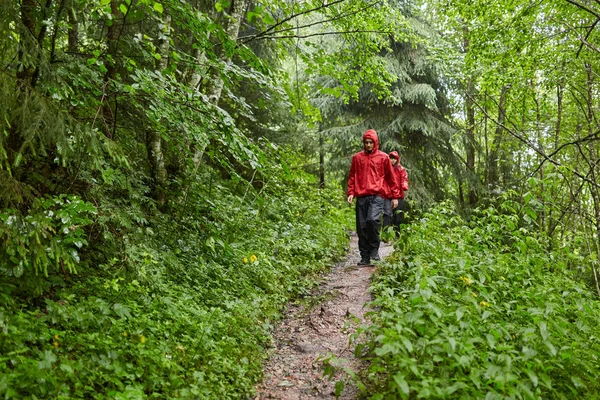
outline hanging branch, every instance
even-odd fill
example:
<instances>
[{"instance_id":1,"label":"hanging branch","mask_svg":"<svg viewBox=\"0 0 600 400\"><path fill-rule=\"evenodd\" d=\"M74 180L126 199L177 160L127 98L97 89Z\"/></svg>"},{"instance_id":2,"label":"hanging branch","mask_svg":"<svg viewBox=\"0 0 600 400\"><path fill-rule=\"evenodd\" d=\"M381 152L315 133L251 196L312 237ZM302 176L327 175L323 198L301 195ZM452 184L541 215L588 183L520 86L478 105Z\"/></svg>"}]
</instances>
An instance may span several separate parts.
<instances>
[{"instance_id":1,"label":"hanging branch","mask_svg":"<svg viewBox=\"0 0 600 400\"><path fill-rule=\"evenodd\" d=\"M600 23L600 18L598 18L591 26L588 30L588 31L584 39L586 41L587 41L590 35L595 28L598 23L599 21ZM579 48L576 54L576 58L578 58L585 44L582 40Z\"/></svg>"},{"instance_id":2,"label":"hanging branch","mask_svg":"<svg viewBox=\"0 0 600 400\"><path fill-rule=\"evenodd\" d=\"M264 36L256 39L258 40L271 39L287 39L294 38L301 39L318 36L336 35L343 34L371 33L390 34L390 31L366 30L354 30L350 31L346 31L326 32L310 34L302 35L282 35Z\"/></svg>"},{"instance_id":3,"label":"hanging branch","mask_svg":"<svg viewBox=\"0 0 600 400\"><path fill-rule=\"evenodd\" d=\"M498 126L502 128L512 136L521 142L534 151L543 158L542 164L547 161L558 167L564 166L562 164L555 160L551 158L542 150L537 146L511 129L506 125L501 123L491 116L487 112L473 97L474 96L469 96L473 101L475 105L479 108L486 117ZM600 184L590 179L582 174L578 171L569 167L567 167L572 173L581 179L594 186L600 188ZM596 132L596 136L599 132ZM556 152L553 153L555 156Z\"/></svg>"},{"instance_id":4,"label":"hanging branch","mask_svg":"<svg viewBox=\"0 0 600 400\"><path fill-rule=\"evenodd\" d=\"M280 30L274 30L278 27L291 20L303 15L312 13L346 1L347 0L337 0L330 3L325 3L320 6L294 14L280 21L263 31L256 34L239 38L241 43L244 44L257 39L274 38L304 38L316 35L300 36L275 36L282 32L304 28L337 20L362 12L381 3L380 0L375 1L356 11L343 14L333 18L296 27L285 28ZM343 32L336 32L336 34L345 33ZM390 32L379 32L388 34Z\"/></svg>"},{"instance_id":5,"label":"hanging branch","mask_svg":"<svg viewBox=\"0 0 600 400\"><path fill-rule=\"evenodd\" d=\"M590 34L594 27L598 23L598 19L592 26L586 37L582 37L576 29L565 21L559 21L552 17L551 20L559 24L563 24L570 30L576 33L577 37L581 41L582 45L585 45L594 51L600 54L600 49L592 44L587 40ZM599 19L600 19L600 14L592 13ZM577 57L581 51L581 47L577 53ZM566 0L570 2L572 0Z\"/></svg>"},{"instance_id":6,"label":"hanging branch","mask_svg":"<svg viewBox=\"0 0 600 400\"><path fill-rule=\"evenodd\" d=\"M297 26L281 29L276 31L272 34L267 37L270 38L281 38L274 35L284 32L300 29L306 28L327 23L345 18L362 12L382 2L380 1L376 1L369 4L363 8L352 12L343 13L335 17L321 21L319 21L299 26ZM249 38L246 40L242 40L241 43L244 44L251 41L255 39L262 39L262 37L256 37L261 34L256 34L258 35L246 36L239 39L244 39Z\"/></svg>"},{"instance_id":7,"label":"hanging branch","mask_svg":"<svg viewBox=\"0 0 600 400\"><path fill-rule=\"evenodd\" d=\"M338 4L343 2L347 0L336 0L329 4L323 3L321 6L311 9L303 11L297 14L294 14L280 21L263 31L249 37L250 39L242 43L247 42L265 35L276 29L277 27L282 25L287 22L302 15L308 14L328 7L337 4Z\"/></svg>"}]
</instances>

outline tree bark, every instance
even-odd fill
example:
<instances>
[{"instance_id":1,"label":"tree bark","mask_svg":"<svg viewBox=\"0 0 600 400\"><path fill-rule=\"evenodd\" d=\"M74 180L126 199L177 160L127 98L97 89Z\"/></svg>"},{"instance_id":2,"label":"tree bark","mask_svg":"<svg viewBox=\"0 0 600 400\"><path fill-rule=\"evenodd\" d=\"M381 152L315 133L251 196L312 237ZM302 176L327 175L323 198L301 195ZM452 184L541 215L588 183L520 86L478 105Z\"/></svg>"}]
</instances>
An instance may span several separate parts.
<instances>
[{"instance_id":1,"label":"tree bark","mask_svg":"<svg viewBox=\"0 0 600 400\"><path fill-rule=\"evenodd\" d=\"M225 30L229 39L233 41L236 41L238 37L241 24L251 0L232 0L229 11L229 16L225 25ZM224 86L224 82L219 71L214 71L212 74L212 79L210 79L204 92L208 97L209 101L213 104L218 105ZM221 46L221 60L226 63L231 61L231 57L225 54Z\"/></svg>"},{"instance_id":2,"label":"tree bark","mask_svg":"<svg viewBox=\"0 0 600 400\"><path fill-rule=\"evenodd\" d=\"M67 49L69 53L77 53L79 44L79 26L77 16L77 11L72 0L68 10L68 38Z\"/></svg>"},{"instance_id":3,"label":"tree bark","mask_svg":"<svg viewBox=\"0 0 600 400\"><path fill-rule=\"evenodd\" d=\"M476 204L478 198L475 183L476 176L475 169L475 105L473 99L475 95L475 84L473 76L469 76L466 89L466 99L465 103L466 111L466 136L465 140L466 162L466 166L468 174L469 184L469 204L472 206ZM464 23L463 28L463 50L466 55L470 48L469 33L468 26ZM462 184L460 190L461 200L462 198Z\"/></svg>"},{"instance_id":4,"label":"tree bark","mask_svg":"<svg viewBox=\"0 0 600 400\"><path fill-rule=\"evenodd\" d=\"M104 81L102 103L103 131L107 137L114 138L116 127L116 100L111 92L111 87L116 75L116 62L118 50L119 32L119 25L117 22L121 14L119 10L119 5L118 0L111 0L110 4L113 23L108 27L107 36L108 57L106 59L105 66L107 70L104 76Z\"/></svg>"},{"instance_id":5,"label":"tree bark","mask_svg":"<svg viewBox=\"0 0 600 400\"><path fill-rule=\"evenodd\" d=\"M146 134L148 155L151 167L151 171L154 185L154 197L160 210L164 210L167 203L167 196L166 196L168 180L168 176L165 165L165 160L163 148L163 141L160 133L151 128ZM169 43L169 37L171 25L171 19L170 15L165 15L164 23L165 27L164 35L158 42L158 49L161 57L156 66L159 72L166 69L168 65Z\"/></svg>"},{"instance_id":6,"label":"tree bark","mask_svg":"<svg viewBox=\"0 0 600 400\"><path fill-rule=\"evenodd\" d=\"M588 135L592 134L594 130L594 106L593 102L594 90L594 73L592 65L586 62L585 66L587 74L587 117ZM594 215L594 220L597 237L596 240L600 241L600 194L597 185L591 184L588 185L593 199ZM590 141L588 145L589 153L590 157L589 162L590 172L591 178L594 183L597 183L597 175L598 155L595 141Z\"/></svg>"},{"instance_id":7,"label":"tree bark","mask_svg":"<svg viewBox=\"0 0 600 400\"><path fill-rule=\"evenodd\" d=\"M469 78L467 85L466 114L466 162L467 171L468 171L470 179L469 192L469 204L472 206L476 204L478 198L475 183L476 176L475 165L475 107L473 97L475 94L473 78Z\"/></svg>"},{"instance_id":8,"label":"tree bark","mask_svg":"<svg viewBox=\"0 0 600 400\"><path fill-rule=\"evenodd\" d=\"M319 126L319 188L325 188L325 176L324 155L324 147L323 130L323 126L321 123Z\"/></svg>"},{"instance_id":9,"label":"tree bark","mask_svg":"<svg viewBox=\"0 0 600 400\"><path fill-rule=\"evenodd\" d=\"M240 27L251 0L232 0L230 6L228 18L224 23L224 27L230 41L236 41L239 34ZM210 103L217 106L220 100L224 86L224 82L219 71L212 71L212 79L209 79L207 84L203 91L207 96ZM193 161L196 169L197 169L204 153L205 148L196 148L194 151ZM223 52L221 47L221 60L226 63L231 61L231 57ZM211 139L210 143L216 146L216 141Z\"/></svg>"},{"instance_id":10,"label":"tree bark","mask_svg":"<svg viewBox=\"0 0 600 400\"><path fill-rule=\"evenodd\" d=\"M504 85L501 90L501 91L498 109L498 117L497 119L498 123L493 140L489 161L489 171L488 184L494 187L499 186L499 180L500 180L498 164L502 153L501 145L502 145L504 129L503 126L505 122L506 110L506 101L510 85Z\"/></svg>"}]
</instances>

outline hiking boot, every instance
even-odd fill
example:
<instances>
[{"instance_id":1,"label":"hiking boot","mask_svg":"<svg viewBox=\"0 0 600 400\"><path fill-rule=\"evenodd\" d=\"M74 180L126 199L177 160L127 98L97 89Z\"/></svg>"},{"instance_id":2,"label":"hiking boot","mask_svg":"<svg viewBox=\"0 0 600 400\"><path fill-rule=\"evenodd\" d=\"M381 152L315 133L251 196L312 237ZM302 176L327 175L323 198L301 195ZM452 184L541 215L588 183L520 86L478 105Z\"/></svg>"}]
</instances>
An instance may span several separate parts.
<instances>
[{"instance_id":1,"label":"hiking boot","mask_svg":"<svg viewBox=\"0 0 600 400\"><path fill-rule=\"evenodd\" d=\"M370 260L368 259L363 258L358 262L358 266L366 266L370 265Z\"/></svg>"},{"instance_id":2,"label":"hiking boot","mask_svg":"<svg viewBox=\"0 0 600 400\"><path fill-rule=\"evenodd\" d=\"M374 261L379 261L381 260L379 255L377 251L373 251L370 258Z\"/></svg>"}]
</instances>

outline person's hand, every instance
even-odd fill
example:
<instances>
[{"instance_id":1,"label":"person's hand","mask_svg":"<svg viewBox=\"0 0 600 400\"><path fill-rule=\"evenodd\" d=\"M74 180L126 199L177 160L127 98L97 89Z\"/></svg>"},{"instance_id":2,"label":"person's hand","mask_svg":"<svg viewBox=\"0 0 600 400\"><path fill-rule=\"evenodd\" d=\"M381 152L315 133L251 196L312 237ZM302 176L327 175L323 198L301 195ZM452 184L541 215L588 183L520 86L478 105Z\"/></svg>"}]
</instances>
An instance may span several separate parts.
<instances>
[{"instance_id":1,"label":"person's hand","mask_svg":"<svg viewBox=\"0 0 600 400\"><path fill-rule=\"evenodd\" d=\"M351 204L353 200L354 196L353 195L349 195L347 199L348 203Z\"/></svg>"},{"instance_id":2,"label":"person's hand","mask_svg":"<svg viewBox=\"0 0 600 400\"><path fill-rule=\"evenodd\" d=\"M392 199L391 204L392 204L392 208L397 208L398 204L398 199Z\"/></svg>"}]
</instances>

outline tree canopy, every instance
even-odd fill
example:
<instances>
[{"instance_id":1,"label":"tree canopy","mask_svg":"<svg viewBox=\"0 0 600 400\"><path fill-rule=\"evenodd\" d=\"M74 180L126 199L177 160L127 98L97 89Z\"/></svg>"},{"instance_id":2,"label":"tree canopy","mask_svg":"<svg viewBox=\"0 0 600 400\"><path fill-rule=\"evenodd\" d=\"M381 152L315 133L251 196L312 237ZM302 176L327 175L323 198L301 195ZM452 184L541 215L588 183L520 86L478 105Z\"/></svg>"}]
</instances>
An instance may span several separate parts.
<instances>
[{"instance_id":1,"label":"tree canopy","mask_svg":"<svg viewBox=\"0 0 600 400\"><path fill-rule=\"evenodd\" d=\"M351 155L361 150L361 135L367 129L377 130L383 151L398 151L409 176L410 234L396 246L410 254L404 273L392 269L376 283L384 296L396 283L426 276L421 253L430 248L413 237L419 234L442 246L441 229L452 225L448 241L462 252L460 230L470 225L476 233L463 233L472 248L450 263L478 263L488 247L506 265L505 255L516 250L515 268L528 268L527 249L540 255L532 265L533 280L543 277L544 265L560 260L551 272L568 276L570 288L581 296L561 309L559 325L521 315L518 330L536 329L543 336L566 331L569 310L595 322L597 303L600 292L600 239L599 100L600 7L597 2L567 0L552 2L524 0L305 0L0 0L0 345L0 394L7 398L241 398L252 393L271 328L286 301L309 290L318 275L344 253L353 215L343 201ZM557 361L551 374L526 365L517 376L531 380L517 395L513 386L488 386L511 397L547 398L599 392L591 377L598 372L598 343L592 334L590 359L583 357L569 367ZM422 398L454 398L444 375L459 364L440 370L432 364L408 377L406 368L369 381L382 397L388 389L405 399L418 390ZM400 365L393 346L383 352L376 340L366 345L384 358L371 363L375 376L379 365ZM416 329L411 321L391 318L372 330L397 344L386 323ZM562 352L545 337L529 350L540 353L545 345L553 357ZM424 380L428 372L446 389L429 391ZM581 345L585 325L565 335ZM576 366L583 371L566 380L558 371ZM459 347L458 362L464 369L470 346ZM383 309L400 309L408 305L379 299ZM475 391L464 396L486 397L482 377ZM476 271L462 266L453 272L472 279ZM559 291L560 279L548 278L543 284ZM510 304L512 297L504 292L493 299ZM526 287L529 278L515 275L519 285ZM566 363L581 352L561 354ZM537 285L530 296L540 296L545 288ZM493 291L517 290L494 285ZM498 263L481 268L495 272ZM439 340L431 331L422 337ZM544 308L530 299L529 307ZM465 300L453 292L456 304Z\"/></svg>"}]
</instances>

